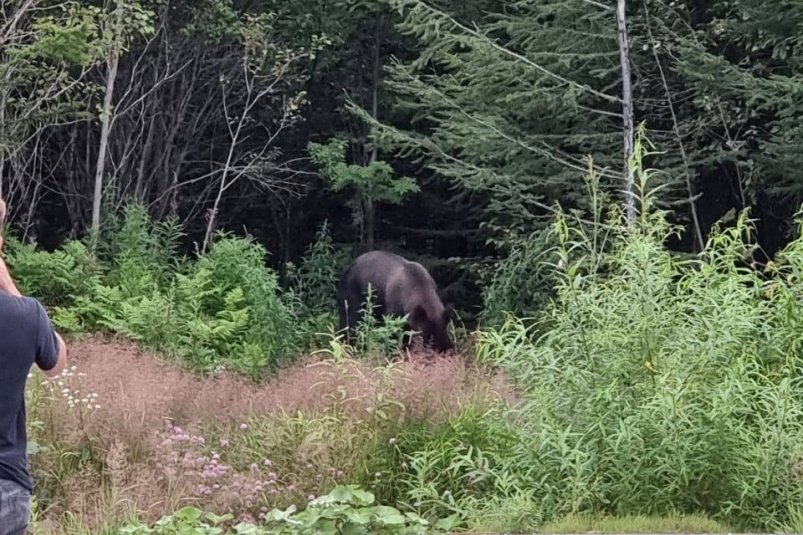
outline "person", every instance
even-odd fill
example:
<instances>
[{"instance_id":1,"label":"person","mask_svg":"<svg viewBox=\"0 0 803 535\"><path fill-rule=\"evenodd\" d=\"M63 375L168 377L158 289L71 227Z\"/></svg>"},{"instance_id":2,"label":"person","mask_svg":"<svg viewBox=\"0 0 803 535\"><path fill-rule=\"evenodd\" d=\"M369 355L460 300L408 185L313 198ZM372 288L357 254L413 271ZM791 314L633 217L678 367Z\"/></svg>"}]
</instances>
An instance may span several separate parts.
<instances>
[{"instance_id":1,"label":"person","mask_svg":"<svg viewBox=\"0 0 803 535\"><path fill-rule=\"evenodd\" d=\"M60 375L66 366L66 346L62 338L55 330L43 306L34 298L22 296L16 286L2 257L3 239L2 229L6 218L6 205L0 198L0 535L25 535L30 521L33 484L28 469L26 421L24 394L27 379L34 363L50 378Z\"/></svg>"}]
</instances>

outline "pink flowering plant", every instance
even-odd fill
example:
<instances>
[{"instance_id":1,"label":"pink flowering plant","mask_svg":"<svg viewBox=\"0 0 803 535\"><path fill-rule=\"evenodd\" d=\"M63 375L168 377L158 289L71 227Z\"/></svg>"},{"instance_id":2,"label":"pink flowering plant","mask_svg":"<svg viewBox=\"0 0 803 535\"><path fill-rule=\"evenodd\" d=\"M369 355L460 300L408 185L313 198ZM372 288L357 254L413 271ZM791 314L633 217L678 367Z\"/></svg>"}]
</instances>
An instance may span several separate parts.
<instances>
[{"instance_id":1,"label":"pink flowering plant","mask_svg":"<svg viewBox=\"0 0 803 535\"><path fill-rule=\"evenodd\" d=\"M300 501L304 496L295 486L279 477L273 466L272 460L266 457L252 463L243 471L225 460L231 444L228 439L220 439L216 445L208 444L203 436L192 433L168 421L161 436L159 462L163 472L163 485L170 486L173 481L182 481L194 500L205 505L209 509L231 513L242 522L251 522L264 519L269 505Z\"/></svg>"}]
</instances>

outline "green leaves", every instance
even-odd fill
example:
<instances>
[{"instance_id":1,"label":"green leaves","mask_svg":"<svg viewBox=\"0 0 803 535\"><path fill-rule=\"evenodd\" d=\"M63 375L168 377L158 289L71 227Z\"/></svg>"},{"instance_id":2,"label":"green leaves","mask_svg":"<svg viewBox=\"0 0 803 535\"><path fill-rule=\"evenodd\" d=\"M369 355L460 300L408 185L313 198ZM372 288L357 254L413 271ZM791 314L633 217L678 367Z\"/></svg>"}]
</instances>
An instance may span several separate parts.
<instances>
[{"instance_id":1,"label":"green leaves","mask_svg":"<svg viewBox=\"0 0 803 535\"><path fill-rule=\"evenodd\" d=\"M77 3L65 2L59 9L46 12L55 14L47 14L35 19L31 22L31 30L36 38L26 43L10 47L8 51L10 57L17 60L53 62L70 66L87 66L99 58L96 42L100 29L101 19L99 10L90 6L84 7Z\"/></svg>"},{"instance_id":2,"label":"green leaves","mask_svg":"<svg viewBox=\"0 0 803 535\"><path fill-rule=\"evenodd\" d=\"M744 214L728 225L714 230L705 251L691 259L671 253L664 245L671 226L645 193L636 227L628 227L615 209L605 237L588 231L585 224L560 216L554 227L561 263L554 266L556 295L533 326L513 317L499 331L483 333L479 356L502 366L527 390L527 401L519 420L520 439L505 456L509 467L523 467L528 481L537 481L534 498L548 516L604 511L619 515L638 513L662 514L703 512L747 529L763 530L789 521L790 512L777 503L798 503L803 497L799 483L791 481L803 431L803 385L798 379L801 362L801 319L789 314L790 295L800 295L803 240L798 239L786 249L773 270L763 274L740 266L753 244L754 229Z\"/></svg>"},{"instance_id":3,"label":"green leaves","mask_svg":"<svg viewBox=\"0 0 803 535\"><path fill-rule=\"evenodd\" d=\"M328 534L404 534L423 533L427 531L428 522L414 514L404 515L395 508L382 505L374 505L375 498L372 493L362 490L354 485L338 485L329 494L313 499L302 512L295 513L294 508L283 511L272 511L268 516L269 525L276 524L269 533Z\"/></svg>"},{"instance_id":4,"label":"green leaves","mask_svg":"<svg viewBox=\"0 0 803 535\"><path fill-rule=\"evenodd\" d=\"M359 534L404 535L423 534L429 531L427 522L413 514L402 515L397 509L388 506L372 505L375 499L373 495L354 486L337 486L332 492L313 501L300 513L294 505L284 510L274 509L266 514L265 527L239 522L230 531L216 526L232 519L230 515L220 516L202 513L199 509L188 507L158 521L152 529L138 522L120 529L120 535L321 535L355 535Z\"/></svg>"},{"instance_id":5,"label":"green leaves","mask_svg":"<svg viewBox=\"0 0 803 535\"><path fill-rule=\"evenodd\" d=\"M119 528L118 533L122 535L223 535L229 532L218 526L232 519L232 515L224 515L220 516L210 513L205 514L199 509L192 507L184 507L176 512L157 521L152 528L138 522ZM238 531L234 533L247 533Z\"/></svg>"},{"instance_id":6,"label":"green leaves","mask_svg":"<svg viewBox=\"0 0 803 535\"><path fill-rule=\"evenodd\" d=\"M511 2L502 13L490 8L487 15L476 17L470 5L443 7L419 0L407 0L390 2L404 17L399 30L419 41L419 56L413 62L392 64L386 87L397 97L408 126L401 130L376 121L365 111L353 105L352 109L372 127L372 133L382 148L396 152L399 156L421 162L465 191L486 195L489 201L484 208L488 234L528 233L542 225L538 220L552 200L558 199L572 206L582 201L576 175L584 171L581 158L589 152L599 155L601 167L617 163L615 147L621 145L620 127L609 119L620 111L599 88L610 91L619 76L611 62L616 53L616 30L614 21L607 11L590 4L558 1L538 2ZM611 172L605 178L615 180Z\"/></svg>"},{"instance_id":7,"label":"green leaves","mask_svg":"<svg viewBox=\"0 0 803 535\"><path fill-rule=\"evenodd\" d=\"M380 161L374 161L366 165L345 164L345 159L348 142L340 138L336 138L324 145L310 142L309 152L312 159L321 170L323 176L330 181L333 191L339 191L351 188L357 198L393 204L399 204L408 196L421 190L414 179L406 177L396 178L392 168L387 163Z\"/></svg>"},{"instance_id":8,"label":"green leaves","mask_svg":"<svg viewBox=\"0 0 803 535\"><path fill-rule=\"evenodd\" d=\"M222 235L207 254L190 261L177 254L177 242L182 236L182 228L171 220L155 224L141 205L132 204L127 207L121 221L106 225L97 257L92 257L83 242L69 242L62 249L49 253L9 240L7 258L24 291L56 310L55 318L59 326L74 332L100 329L120 334L152 348L182 357L199 370L208 371L223 363L256 379L268 370L275 370L295 353L303 335L296 327L296 303L280 291L276 274L264 265L265 249L249 240Z\"/></svg>"}]
</instances>

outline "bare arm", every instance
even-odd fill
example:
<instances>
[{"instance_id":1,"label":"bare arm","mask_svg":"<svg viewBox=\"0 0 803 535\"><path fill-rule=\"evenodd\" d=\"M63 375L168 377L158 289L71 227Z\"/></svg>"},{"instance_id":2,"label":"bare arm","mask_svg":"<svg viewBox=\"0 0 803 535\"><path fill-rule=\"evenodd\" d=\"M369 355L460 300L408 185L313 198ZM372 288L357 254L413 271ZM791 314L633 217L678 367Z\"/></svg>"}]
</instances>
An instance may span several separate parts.
<instances>
[{"instance_id":1,"label":"bare arm","mask_svg":"<svg viewBox=\"0 0 803 535\"><path fill-rule=\"evenodd\" d=\"M56 365L52 369L42 372L49 378L54 378L61 374L65 370L67 356L66 345L61 336L55 332L55 336L58 341L59 346L58 353L58 357Z\"/></svg>"},{"instance_id":2,"label":"bare arm","mask_svg":"<svg viewBox=\"0 0 803 535\"><path fill-rule=\"evenodd\" d=\"M11 276L6 264L0 256L0 291L7 293L15 297L22 297Z\"/></svg>"}]
</instances>

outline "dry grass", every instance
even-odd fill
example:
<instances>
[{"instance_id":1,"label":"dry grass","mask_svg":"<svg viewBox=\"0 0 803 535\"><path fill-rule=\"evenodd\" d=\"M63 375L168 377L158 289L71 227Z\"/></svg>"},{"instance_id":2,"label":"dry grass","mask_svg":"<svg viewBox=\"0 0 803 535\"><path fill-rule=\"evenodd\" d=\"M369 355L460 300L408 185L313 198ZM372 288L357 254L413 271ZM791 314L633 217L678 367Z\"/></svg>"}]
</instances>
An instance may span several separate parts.
<instances>
[{"instance_id":1,"label":"dry grass","mask_svg":"<svg viewBox=\"0 0 803 535\"><path fill-rule=\"evenodd\" d=\"M240 512L243 518L256 517L268 506L279 506L301 500L358 469L362 447L376 438L377 427L371 420L380 408L393 405L396 420L439 422L455 414L466 404L484 405L499 402L514 403L515 392L503 376L486 373L466 363L462 357L429 359L425 354L388 366L372 366L364 362L350 361L337 365L312 357L284 370L266 384L258 385L226 372L203 379L128 344L91 337L70 347L75 373L54 386L52 399L42 399L32 406L32 419L43 421L44 427L33 435L51 450L32 458L42 507L40 529L50 533L95 533L135 511L149 521L190 503L216 512Z\"/></svg>"}]
</instances>

